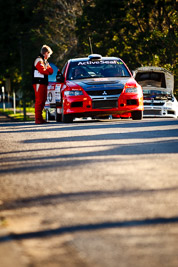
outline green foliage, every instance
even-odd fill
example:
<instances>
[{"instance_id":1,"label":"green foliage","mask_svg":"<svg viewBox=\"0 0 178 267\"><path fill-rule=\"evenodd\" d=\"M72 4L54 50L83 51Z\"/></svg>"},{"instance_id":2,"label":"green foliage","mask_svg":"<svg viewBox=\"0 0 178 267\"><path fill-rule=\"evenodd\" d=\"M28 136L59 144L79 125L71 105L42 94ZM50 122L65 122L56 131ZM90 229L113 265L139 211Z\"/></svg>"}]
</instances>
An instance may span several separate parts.
<instances>
[{"instance_id":1,"label":"green foliage","mask_svg":"<svg viewBox=\"0 0 178 267\"><path fill-rule=\"evenodd\" d=\"M128 65L132 69L142 65L153 65L165 67L175 73L176 67L177 33L176 23L177 19L176 6L176 1L170 0L136 0L132 1L120 0L31 0L8 0L6 1L0 1L0 8L1 12L0 21L0 85L5 85L6 78L10 78L12 89L23 93L28 101L34 98L34 94L31 83L31 70L33 61L38 54L42 45L46 44L50 46L54 52L50 61L61 67L68 58L90 55L89 37L91 37L94 53L111 56L120 56Z\"/></svg>"},{"instance_id":2,"label":"green foliage","mask_svg":"<svg viewBox=\"0 0 178 267\"><path fill-rule=\"evenodd\" d=\"M10 0L6 1L0 1L1 16L0 17L0 52L1 50L0 59L1 64L0 67L0 84L4 85L6 78L10 78L11 82L11 86L14 91L21 91L27 100L35 97L31 83L31 71L33 62L36 56L38 55L43 44L46 44L50 46L54 52L50 60L56 64L63 64L70 54L74 53L77 42L75 34L75 23L76 17L81 11L81 1L69 0L50 0L52 1L44 0Z\"/></svg>"},{"instance_id":3,"label":"green foliage","mask_svg":"<svg viewBox=\"0 0 178 267\"><path fill-rule=\"evenodd\" d=\"M85 56L89 54L90 52L88 37L91 37L94 53L111 56L119 56L126 62L131 69L133 69L139 66L150 65L165 67L175 73L176 67L177 34L176 21L177 16L176 9L176 2L172 0L139 0L129 1L123 0L119 1L115 0L94 0L84 7L82 15L77 19L78 50L79 54Z\"/></svg>"}]
</instances>

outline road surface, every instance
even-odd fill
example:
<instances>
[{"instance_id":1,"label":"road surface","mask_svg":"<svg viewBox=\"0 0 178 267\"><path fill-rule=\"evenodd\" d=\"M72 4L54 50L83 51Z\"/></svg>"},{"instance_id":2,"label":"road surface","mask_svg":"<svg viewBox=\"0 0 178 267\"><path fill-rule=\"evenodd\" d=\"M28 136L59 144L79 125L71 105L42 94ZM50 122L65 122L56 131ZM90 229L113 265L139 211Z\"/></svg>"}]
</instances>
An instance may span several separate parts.
<instances>
[{"instance_id":1,"label":"road surface","mask_svg":"<svg viewBox=\"0 0 178 267\"><path fill-rule=\"evenodd\" d=\"M178 267L178 123L177 119L144 119L140 121L114 119L95 121L91 120L77 121L71 124L55 123L36 125L32 122L18 122L0 123L0 154L1 158L0 179L0 249L1 267L21 266L28 267L147 267Z\"/></svg>"}]
</instances>

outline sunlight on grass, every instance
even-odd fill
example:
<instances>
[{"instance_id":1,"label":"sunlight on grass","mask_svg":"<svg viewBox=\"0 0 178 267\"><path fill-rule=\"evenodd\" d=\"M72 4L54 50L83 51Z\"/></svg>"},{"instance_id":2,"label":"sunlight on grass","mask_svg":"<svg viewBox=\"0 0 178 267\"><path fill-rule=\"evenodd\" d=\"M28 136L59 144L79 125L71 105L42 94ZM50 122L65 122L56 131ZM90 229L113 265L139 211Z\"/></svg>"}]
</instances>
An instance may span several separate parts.
<instances>
[{"instance_id":1,"label":"sunlight on grass","mask_svg":"<svg viewBox=\"0 0 178 267\"><path fill-rule=\"evenodd\" d=\"M19 121L23 121L24 119L23 108L18 108L17 107L16 112L14 115L14 111L13 108L9 109L5 109L5 112L2 107L1 109L0 107L0 112L6 114L10 117L14 119ZM35 109L31 107L27 107L26 110L26 121L34 121L35 119ZM46 113L47 112L43 111L42 115L45 120L46 114Z\"/></svg>"}]
</instances>

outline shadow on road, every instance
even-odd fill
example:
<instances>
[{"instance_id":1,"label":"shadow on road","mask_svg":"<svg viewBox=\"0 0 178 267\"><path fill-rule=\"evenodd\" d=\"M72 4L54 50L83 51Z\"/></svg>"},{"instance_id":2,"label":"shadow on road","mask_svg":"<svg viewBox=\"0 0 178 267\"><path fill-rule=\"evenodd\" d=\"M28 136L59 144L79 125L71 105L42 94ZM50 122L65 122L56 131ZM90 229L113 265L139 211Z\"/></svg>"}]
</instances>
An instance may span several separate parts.
<instances>
[{"instance_id":1,"label":"shadow on road","mask_svg":"<svg viewBox=\"0 0 178 267\"><path fill-rule=\"evenodd\" d=\"M178 137L178 129L173 129L163 130L159 129L161 130L149 131L151 130L143 131L132 132L120 133L121 132L116 133L112 133L93 135L85 135L75 136L71 135L70 137L52 138L48 137L50 138L29 139L25 141L22 142L25 143L48 143L67 142L85 141L89 141L108 140L112 140L131 139L149 139L153 138L172 137Z\"/></svg>"},{"instance_id":2,"label":"shadow on road","mask_svg":"<svg viewBox=\"0 0 178 267\"><path fill-rule=\"evenodd\" d=\"M173 188L153 189L142 190L138 189L124 190L125 189L119 190L104 190L106 191L99 190L91 191L77 192L69 193L55 194L45 195L33 197L17 199L12 201L6 201L5 204L1 205L0 207L0 211L7 210L20 209L25 208L42 206L60 204L65 204L71 202L75 202L88 201L92 200L109 198L124 197L128 198L129 197L147 195L154 195L158 193L167 193L175 191L178 191L178 187L171 187Z\"/></svg>"},{"instance_id":3,"label":"shadow on road","mask_svg":"<svg viewBox=\"0 0 178 267\"><path fill-rule=\"evenodd\" d=\"M112 128L110 129L119 128L137 128L152 127L165 126L174 125L178 125L178 119L160 120L155 119L155 121L149 121L145 120L141 121L116 120L110 121L101 121L95 122L97 121L80 122L69 124L67 124L52 122L49 124L35 125L35 123L33 122L28 122L4 123L0 123L0 127L5 127L9 128L5 133L9 133L13 131L14 133L19 132L36 132L67 131L77 131L94 129L105 129ZM5 131L0 131L0 133L2 132L3 133ZM12 130L9 127L13 127Z\"/></svg>"},{"instance_id":4,"label":"shadow on road","mask_svg":"<svg viewBox=\"0 0 178 267\"><path fill-rule=\"evenodd\" d=\"M12 234L0 237L0 243L4 242L8 242L12 240L20 240L38 238L43 238L60 235L68 233L72 233L84 231L93 231L106 229L119 228L140 227L142 226L161 225L178 223L178 217L176 216L177 217L163 218L155 218L139 220L135 220L116 222L105 222L93 224L87 224L75 225L60 227L55 229L51 229L33 232L29 232L18 234Z\"/></svg>"},{"instance_id":5,"label":"shadow on road","mask_svg":"<svg viewBox=\"0 0 178 267\"><path fill-rule=\"evenodd\" d=\"M95 145L93 148L101 147L106 149L84 152L71 153L61 154L61 147L49 148L51 152L54 148L57 152L53 155L40 156L34 156L30 155L27 158L27 155L23 156L24 152L30 152L29 150L17 151L12 151L18 155L13 156L9 156L3 157L2 162L9 163L8 168L1 168L0 174L10 173L37 172L44 171L48 171L56 169L65 168L75 167L81 165L90 164L98 162L105 162L107 155L107 163L114 162L116 159L112 156L127 155L140 155L172 153L178 153L178 141L173 139L173 140L158 141L152 142L142 142L131 144L123 144ZM169 138L177 135L177 130L173 131L169 130ZM121 134L121 138L136 138L130 134L126 134ZM72 149L74 147L65 147L65 151ZM164 136L165 133L161 134L157 133L158 137ZM96 136L90 136L91 140L95 140ZM81 138L77 137L78 138L72 137L76 140L81 141ZM12 152L4 152L5 155L11 154ZM106 134L105 137L109 138L110 134ZM118 165L122 163L122 159L120 159ZM88 145L88 148L92 148L92 145ZM102 141L102 136L97 136L97 138L101 138ZM113 140L119 138L118 136L115 139L113 135ZM39 148L35 150L39 153ZM61 138L56 138L57 140ZM84 140L86 137L83 137ZM25 141L28 142L29 140ZM3 153L0 154L3 155Z\"/></svg>"}]
</instances>

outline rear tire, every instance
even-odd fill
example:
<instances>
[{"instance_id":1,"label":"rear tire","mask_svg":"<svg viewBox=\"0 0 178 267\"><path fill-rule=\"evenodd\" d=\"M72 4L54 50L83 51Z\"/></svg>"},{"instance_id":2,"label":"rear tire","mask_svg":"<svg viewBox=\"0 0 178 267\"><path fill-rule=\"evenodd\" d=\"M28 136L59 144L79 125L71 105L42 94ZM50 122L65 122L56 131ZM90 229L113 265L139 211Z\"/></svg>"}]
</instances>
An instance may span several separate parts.
<instances>
[{"instance_id":1,"label":"rear tire","mask_svg":"<svg viewBox=\"0 0 178 267\"><path fill-rule=\"evenodd\" d=\"M132 119L135 120L142 120L143 115L143 111L133 111L132 114Z\"/></svg>"},{"instance_id":2,"label":"rear tire","mask_svg":"<svg viewBox=\"0 0 178 267\"><path fill-rule=\"evenodd\" d=\"M53 113L53 115L48 111L50 110L46 110L46 118L47 122L49 120L54 120L55 118Z\"/></svg>"},{"instance_id":3,"label":"rear tire","mask_svg":"<svg viewBox=\"0 0 178 267\"><path fill-rule=\"evenodd\" d=\"M57 107L56 109L56 122L61 122L62 120L62 114L58 114L57 111Z\"/></svg>"}]
</instances>

